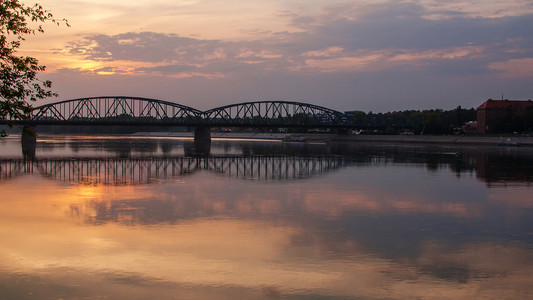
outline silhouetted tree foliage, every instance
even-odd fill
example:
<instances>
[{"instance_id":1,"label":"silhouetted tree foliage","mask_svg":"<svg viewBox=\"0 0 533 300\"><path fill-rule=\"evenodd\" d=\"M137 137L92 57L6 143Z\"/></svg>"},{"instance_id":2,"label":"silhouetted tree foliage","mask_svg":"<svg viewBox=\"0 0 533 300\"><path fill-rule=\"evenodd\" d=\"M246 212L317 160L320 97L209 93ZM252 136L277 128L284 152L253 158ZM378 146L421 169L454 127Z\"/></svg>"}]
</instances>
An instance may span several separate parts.
<instances>
[{"instance_id":1,"label":"silhouetted tree foliage","mask_svg":"<svg viewBox=\"0 0 533 300\"><path fill-rule=\"evenodd\" d=\"M29 7L17 0L0 0L0 120L24 120L31 117L32 107L28 101L34 101L57 95L50 90L51 86L51 81L41 81L37 79L37 73L45 70L45 66L40 65L36 58L17 55L17 51L27 35L45 32L40 24L35 28L30 26L31 23L51 22L55 24L63 22L68 26L67 20L57 21L51 13L38 4ZM2 137L6 133L2 131Z\"/></svg>"},{"instance_id":2,"label":"silhouetted tree foliage","mask_svg":"<svg viewBox=\"0 0 533 300\"><path fill-rule=\"evenodd\" d=\"M422 133L427 134L450 134L454 132L454 128L462 127L466 121L476 121L477 115L475 108L464 109L459 106L457 108L446 111L441 109L425 110L421 111L417 110L408 110L395 112L379 113L357 111L348 113L355 119L357 124L363 126L381 128L388 134L397 132L403 129L408 129L413 131L418 134Z\"/></svg>"}]
</instances>

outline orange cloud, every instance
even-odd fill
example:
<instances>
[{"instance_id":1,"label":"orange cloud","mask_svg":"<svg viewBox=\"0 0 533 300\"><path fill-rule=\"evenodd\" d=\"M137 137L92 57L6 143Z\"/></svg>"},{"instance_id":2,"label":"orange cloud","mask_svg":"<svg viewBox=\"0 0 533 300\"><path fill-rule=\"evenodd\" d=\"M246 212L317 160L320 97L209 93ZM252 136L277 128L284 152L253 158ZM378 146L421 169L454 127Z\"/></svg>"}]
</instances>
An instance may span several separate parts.
<instances>
[{"instance_id":1,"label":"orange cloud","mask_svg":"<svg viewBox=\"0 0 533 300\"><path fill-rule=\"evenodd\" d=\"M507 78L529 78L533 77L533 58L522 58L520 59L511 59L506 61L494 62L489 64L488 67L491 71L499 72L499 76Z\"/></svg>"},{"instance_id":2,"label":"orange cloud","mask_svg":"<svg viewBox=\"0 0 533 300\"><path fill-rule=\"evenodd\" d=\"M454 14L450 14L450 12L462 13L466 16L473 18L497 18L517 16L521 16L533 13L533 8L528 1L512 1L490 0L465 1L455 0L448 1L428 0L424 0L420 1L412 1L422 5L426 8L428 12L424 18L435 20L449 19L455 16Z\"/></svg>"},{"instance_id":3,"label":"orange cloud","mask_svg":"<svg viewBox=\"0 0 533 300\"><path fill-rule=\"evenodd\" d=\"M484 47L469 46L464 47L458 47L427 50L423 51L400 49L366 50L360 50L349 52L340 47L331 47L323 50L306 52L301 56L313 58L305 59L305 65L311 68L318 69L324 72L355 71L369 71L382 70L396 65L421 66L431 64L438 60L449 60L469 58L474 58L483 55Z\"/></svg>"}]
</instances>

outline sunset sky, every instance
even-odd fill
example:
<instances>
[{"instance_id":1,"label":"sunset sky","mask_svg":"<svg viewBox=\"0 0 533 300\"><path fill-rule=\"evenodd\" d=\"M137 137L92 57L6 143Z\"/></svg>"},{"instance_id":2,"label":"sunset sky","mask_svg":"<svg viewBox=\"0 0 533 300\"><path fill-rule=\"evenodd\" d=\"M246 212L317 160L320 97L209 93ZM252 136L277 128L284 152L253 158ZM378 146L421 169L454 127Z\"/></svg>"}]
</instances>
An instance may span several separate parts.
<instances>
[{"instance_id":1,"label":"sunset sky","mask_svg":"<svg viewBox=\"0 0 533 300\"><path fill-rule=\"evenodd\" d=\"M52 80L59 98L35 104L82 97L123 95L153 98L175 102L202 110L226 104L257 100L284 100L306 102L344 111L355 110L382 112L409 109L476 107L488 98L531 99L533 94L533 2L529 0L475 0L471 1L411 0L402 1L270 0L243 1L239 0L41 0L41 4L58 18L68 18L71 27L47 25L44 33L30 37L23 45L24 54L37 57L48 68L39 78ZM36 1L22 1L30 6Z\"/></svg>"}]
</instances>

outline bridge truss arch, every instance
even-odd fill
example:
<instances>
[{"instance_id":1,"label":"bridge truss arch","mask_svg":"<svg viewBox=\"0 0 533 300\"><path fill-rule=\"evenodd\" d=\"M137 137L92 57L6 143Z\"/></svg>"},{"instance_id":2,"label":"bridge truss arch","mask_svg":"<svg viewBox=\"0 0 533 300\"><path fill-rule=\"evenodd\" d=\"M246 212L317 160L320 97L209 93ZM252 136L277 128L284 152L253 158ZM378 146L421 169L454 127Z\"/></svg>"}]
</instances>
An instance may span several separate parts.
<instances>
[{"instance_id":1,"label":"bridge truss arch","mask_svg":"<svg viewBox=\"0 0 533 300\"><path fill-rule=\"evenodd\" d=\"M89 124L116 125L132 124L137 125L181 125L196 124L201 117L202 112L196 109L183 105L161 100L138 97L104 96L100 97L81 98L52 103L35 108L35 113L32 121L42 124Z\"/></svg>"},{"instance_id":2,"label":"bridge truss arch","mask_svg":"<svg viewBox=\"0 0 533 300\"><path fill-rule=\"evenodd\" d=\"M348 126L350 122L347 116L343 113L324 107L316 105L298 102L284 101L257 101L253 102L245 102L218 107L203 112L203 120L212 126L244 127L245 126L268 127L282 127L286 126L295 127L324 127L331 128Z\"/></svg>"}]
</instances>

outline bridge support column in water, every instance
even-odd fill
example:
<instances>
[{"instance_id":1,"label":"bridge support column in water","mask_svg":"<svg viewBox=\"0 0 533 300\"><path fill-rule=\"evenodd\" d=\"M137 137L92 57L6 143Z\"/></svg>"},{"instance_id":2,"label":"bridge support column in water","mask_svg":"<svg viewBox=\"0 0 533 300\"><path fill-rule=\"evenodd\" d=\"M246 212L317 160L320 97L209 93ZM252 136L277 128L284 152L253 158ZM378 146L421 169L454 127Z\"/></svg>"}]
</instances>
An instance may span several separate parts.
<instances>
[{"instance_id":1,"label":"bridge support column in water","mask_svg":"<svg viewBox=\"0 0 533 300\"><path fill-rule=\"evenodd\" d=\"M195 152L198 154L209 154L210 152L211 138L211 128L209 127L197 127L195 130L194 138Z\"/></svg>"},{"instance_id":2,"label":"bridge support column in water","mask_svg":"<svg viewBox=\"0 0 533 300\"><path fill-rule=\"evenodd\" d=\"M37 135L34 129L30 127L24 126L22 130L21 139L22 153L24 158L32 159L35 158L36 144L36 139Z\"/></svg>"}]
</instances>

